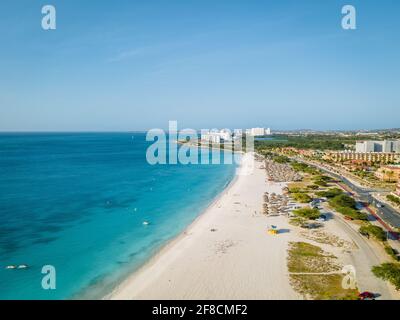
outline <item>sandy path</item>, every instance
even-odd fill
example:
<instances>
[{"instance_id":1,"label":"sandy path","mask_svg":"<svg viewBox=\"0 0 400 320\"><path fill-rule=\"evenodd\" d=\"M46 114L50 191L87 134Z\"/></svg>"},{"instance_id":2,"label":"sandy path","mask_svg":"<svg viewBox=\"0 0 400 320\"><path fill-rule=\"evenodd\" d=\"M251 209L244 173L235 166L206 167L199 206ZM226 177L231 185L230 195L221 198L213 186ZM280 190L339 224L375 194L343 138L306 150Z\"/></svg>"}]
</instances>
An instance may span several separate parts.
<instances>
[{"instance_id":1,"label":"sandy path","mask_svg":"<svg viewBox=\"0 0 400 320\"><path fill-rule=\"evenodd\" d=\"M143 267L124 282L111 294L110 299L298 299L302 298L290 287L286 263L286 259L288 242L298 240L291 231L286 218L282 217L267 218L261 214L262 206L262 196L265 191L281 193L281 186L277 184L266 184L266 171L260 168L259 162L249 175L239 175L229 189L179 237L164 248ZM287 231L277 236L266 235L266 224L274 224ZM249 154L245 154L241 171L244 171L254 158Z\"/></svg>"}]
</instances>

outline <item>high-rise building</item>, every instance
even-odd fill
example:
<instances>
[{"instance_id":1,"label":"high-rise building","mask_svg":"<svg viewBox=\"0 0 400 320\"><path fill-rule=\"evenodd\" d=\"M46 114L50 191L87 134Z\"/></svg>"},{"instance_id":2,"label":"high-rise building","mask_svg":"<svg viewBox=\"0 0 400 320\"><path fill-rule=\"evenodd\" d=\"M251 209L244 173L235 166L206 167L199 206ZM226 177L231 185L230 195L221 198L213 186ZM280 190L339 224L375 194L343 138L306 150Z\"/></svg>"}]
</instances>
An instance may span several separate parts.
<instances>
[{"instance_id":1,"label":"high-rise building","mask_svg":"<svg viewBox=\"0 0 400 320\"><path fill-rule=\"evenodd\" d=\"M395 153L400 153L400 140L392 140L376 141L368 140L366 141L357 141L356 144L356 152L359 153L377 152L390 153L397 152Z\"/></svg>"},{"instance_id":2,"label":"high-rise building","mask_svg":"<svg viewBox=\"0 0 400 320\"><path fill-rule=\"evenodd\" d=\"M232 141L234 137L233 136L232 132L228 129L224 129L220 130L214 129L215 130L206 131L202 131L201 136L201 140L206 142L217 143L222 143Z\"/></svg>"}]
</instances>

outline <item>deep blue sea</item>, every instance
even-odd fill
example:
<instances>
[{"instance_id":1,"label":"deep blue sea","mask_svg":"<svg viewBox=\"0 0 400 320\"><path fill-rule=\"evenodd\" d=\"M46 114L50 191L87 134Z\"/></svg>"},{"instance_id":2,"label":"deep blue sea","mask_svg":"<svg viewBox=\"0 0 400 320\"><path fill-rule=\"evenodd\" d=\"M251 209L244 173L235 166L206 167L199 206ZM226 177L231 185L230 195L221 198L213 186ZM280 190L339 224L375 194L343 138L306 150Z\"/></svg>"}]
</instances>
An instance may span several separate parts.
<instances>
[{"instance_id":1,"label":"deep blue sea","mask_svg":"<svg viewBox=\"0 0 400 320\"><path fill-rule=\"evenodd\" d=\"M164 244L182 231L206 208L234 177L236 165L149 165L146 160L146 151L151 142L146 142L144 133L85 133L21 134L0 134L0 299L64 299L99 298L108 292L122 279L141 265ZM44 290L41 285L44 276L41 272L43 265L53 265L56 269L56 290ZM4 269L8 265L15 265L28 264L28 269ZM142 225L145 220L149 225Z\"/></svg>"}]
</instances>

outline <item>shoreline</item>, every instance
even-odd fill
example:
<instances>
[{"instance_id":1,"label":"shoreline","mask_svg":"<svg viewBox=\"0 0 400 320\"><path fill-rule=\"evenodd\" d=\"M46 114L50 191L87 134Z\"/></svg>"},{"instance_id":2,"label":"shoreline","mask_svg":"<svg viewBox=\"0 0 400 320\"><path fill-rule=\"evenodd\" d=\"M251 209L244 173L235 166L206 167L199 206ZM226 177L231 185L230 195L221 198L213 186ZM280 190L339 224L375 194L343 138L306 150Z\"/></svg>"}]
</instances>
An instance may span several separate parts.
<instances>
[{"instance_id":1,"label":"shoreline","mask_svg":"<svg viewBox=\"0 0 400 320\"><path fill-rule=\"evenodd\" d=\"M272 221L287 229L285 218L281 216L268 220L261 214L262 196L265 191L281 192L282 184L267 184L265 178L265 170L260 169L260 163L254 161L254 155L245 154L235 176L229 184L203 212L179 235L167 243L143 265L124 280L102 299L162 299L302 299L290 286L286 263L286 247L292 236L288 233L277 238L266 235L265 224ZM253 173L245 175L243 173L252 160L256 165ZM244 205L238 210L239 199ZM213 269L212 274L206 272Z\"/></svg>"},{"instance_id":2,"label":"shoreline","mask_svg":"<svg viewBox=\"0 0 400 320\"><path fill-rule=\"evenodd\" d=\"M116 286L114 287L112 291L105 295L102 300L112 299L114 294L119 291L118 289L148 265L155 261L159 255L166 251L186 235L190 228L196 224L208 210L216 204L223 196L227 192L233 187L236 182L238 178L238 172L242 167L242 161L239 166L237 166L234 176L224 188L212 201L190 224L183 229L179 234L172 238L163 245L153 254L135 270L132 272Z\"/></svg>"}]
</instances>

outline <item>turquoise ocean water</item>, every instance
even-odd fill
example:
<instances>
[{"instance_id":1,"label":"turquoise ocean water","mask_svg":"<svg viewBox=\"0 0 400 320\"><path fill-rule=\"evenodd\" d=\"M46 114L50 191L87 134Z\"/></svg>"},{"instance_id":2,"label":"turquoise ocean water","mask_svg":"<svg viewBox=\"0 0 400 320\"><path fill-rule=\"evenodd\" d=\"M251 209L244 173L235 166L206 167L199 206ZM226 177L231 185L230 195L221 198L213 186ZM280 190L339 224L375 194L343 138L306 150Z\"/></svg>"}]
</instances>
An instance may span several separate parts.
<instances>
[{"instance_id":1,"label":"turquoise ocean water","mask_svg":"<svg viewBox=\"0 0 400 320\"><path fill-rule=\"evenodd\" d=\"M182 231L206 208L234 177L236 165L149 165L146 160L146 150L150 143L145 141L145 135L141 133L22 134L0 134L0 299L48 299L99 298L108 292L122 279L142 264L164 244ZM56 290L43 290L41 284L43 276L41 270L44 265L53 265L56 269ZM4 266L27 264L29 269L7 270ZM148 226L143 225L143 221L150 221Z\"/></svg>"}]
</instances>

